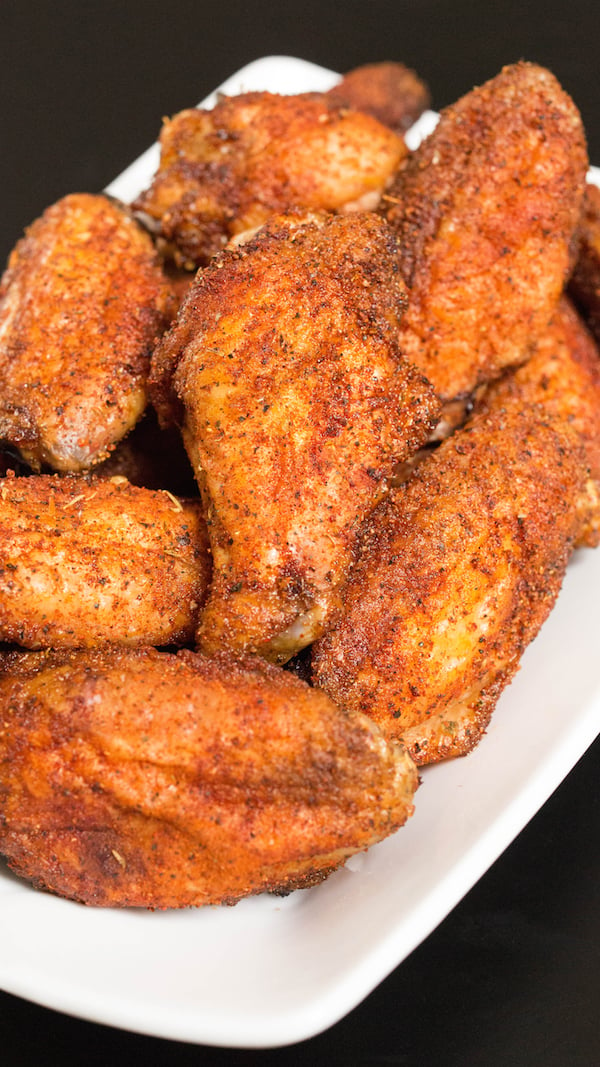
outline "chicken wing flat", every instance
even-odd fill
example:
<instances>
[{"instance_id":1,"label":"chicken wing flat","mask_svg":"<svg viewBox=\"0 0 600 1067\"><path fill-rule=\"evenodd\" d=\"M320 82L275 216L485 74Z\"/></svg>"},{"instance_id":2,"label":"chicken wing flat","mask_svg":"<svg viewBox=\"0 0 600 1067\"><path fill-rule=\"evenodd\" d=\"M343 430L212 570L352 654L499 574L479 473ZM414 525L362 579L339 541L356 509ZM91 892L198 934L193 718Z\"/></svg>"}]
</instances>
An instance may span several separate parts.
<instances>
[{"instance_id":1,"label":"chicken wing flat","mask_svg":"<svg viewBox=\"0 0 600 1067\"><path fill-rule=\"evenodd\" d=\"M350 565L359 526L382 494L395 462L403 460L425 440L440 410L427 382L398 356L395 338L404 297L397 267L397 247L389 227L374 214L355 214L302 223L282 219L266 226L252 242L224 254L200 275L175 324L154 355L155 402L164 412L175 399L183 403L183 435L204 496L214 563L213 583L197 634L202 651L248 649L282 662L317 637L334 607Z\"/></svg>"},{"instance_id":2,"label":"chicken wing flat","mask_svg":"<svg viewBox=\"0 0 600 1067\"><path fill-rule=\"evenodd\" d=\"M17 446L26 460L37 470L44 464L61 471L82 471L107 455L111 447L133 426L144 409L147 400L146 385L151 350L171 319L175 301L148 236L124 210L104 196L73 194L53 205L31 226L12 254L0 286L0 437Z\"/></svg>"},{"instance_id":3,"label":"chicken wing flat","mask_svg":"<svg viewBox=\"0 0 600 1067\"><path fill-rule=\"evenodd\" d=\"M569 293L576 303L597 340L600 340L600 188L588 182L586 189L583 212L579 230L579 239L577 260L569 282Z\"/></svg>"},{"instance_id":4,"label":"chicken wing flat","mask_svg":"<svg viewBox=\"0 0 600 1067\"><path fill-rule=\"evenodd\" d=\"M160 137L161 163L150 188L132 206L152 221L160 236L159 246L180 265L189 269L205 263L234 236L261 226L270 216L293 209L336 211L356 206L374 207L406 151L402 138L370 116L337 105L324 94L280 95L257 92L222 98L212 110L190 109L181 112L165 124Z\"/></svg>"},{"instance_id":5,"label":"chicken wing flat","mask_svg":"<svg viewBox=\"0 0 600 1067\"><path fill-rule=\"evenodd\" d=\"M531 63L514 64L443 112L437 128L402 165L385 201L387 218L397 230L402 251L402 272L409 291L409 306L400 328L400 348L427 376L444 402L470 394L479 383L495 378L504 367L524 361L537 337L546 329L567 278L572 238L580 217L588 160L581 118L575 106L550 72Z\"/></svg>"},{"instance_id":6,"label":"chicken wing flat","mask_svg":"<svg viewBox=\"0 0 600 1067\"><path fill-rule=\"evenodd\" d=\"M205 523L199 501L181 501L169 493L136 488L122 478L104 481L83 475L35 476L0 479L0 640L17 643L27 648L93 647L99 645L182 644L193 640L198 614L210 580L210 557Z\"/></svg>"},{"instance_id":7,"label":"chicken wing flat","mask_svg":"<svg viewBox=\"0 0 600 1067\"><path fill-rule=\"evenodd\" d=\"M429 89L415 72L398 62L379 62L360 66L347 73L337 85L326 95L337 104L370 114L385 125L402 135L431 104Z\"/></svg>"},{"instance_id":8,"label":"chicken wing flat","mask_svg":"<svg viewBox=\"0 0 600 1067\"><path fill-rule=\"evenodd\" d=\"M239 898L267 890L281 892L318 882L350 856L395 831L411 815L417 769L401 747L387 741L367 717L343 713L326 697L288 673L265 663L210 660L190 652L174 655L147 649L60 653L19 653L6 656L0 685L0 849L16 873L53 892L93 905L165 908L236 902Z\"/></svg>"},{"instance_id":9,"label":"chicken wing flat","mask_svg":"<svg viewBox=\"0 0 600 1067\"><path fill-rule=\"evenodd\" d=\"M483 408L421 465L409 483L392 493L372 515L365 532L362 555L347 588L343 613L314 649L314 681L344 707L362 710L380 724L387 736L400 738L419 764L465 753L480 739L501 691L516 673L522 653L553 607L574 543L597 541L600 502L597 461L600 438L600 390L598 353L588 332L563 305L537 354L511 377L490 388Z\"/></svg>"}]
</instances>

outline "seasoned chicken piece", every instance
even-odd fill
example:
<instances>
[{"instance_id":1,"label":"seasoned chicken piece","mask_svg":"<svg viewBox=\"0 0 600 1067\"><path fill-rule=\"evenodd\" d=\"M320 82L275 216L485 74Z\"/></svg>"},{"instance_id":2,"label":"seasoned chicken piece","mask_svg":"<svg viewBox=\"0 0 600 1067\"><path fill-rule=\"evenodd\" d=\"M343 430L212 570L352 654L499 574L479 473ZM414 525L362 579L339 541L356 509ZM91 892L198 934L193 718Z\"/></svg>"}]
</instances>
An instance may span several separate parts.
<instances>
[{"instance_id":1,"label":"seasoned chicken piece","mask_svg":"<svg viewBox=\"0 0 600 1067\"><path fill-rule=\"evenodd\" d=\"M568 307L562 306L537 352L525 366L489 390L484 404L466 425L423 462L409 483L391 494L373 514L366 527L360 559L351 577L339 618L314 649L314 681L345 707L366 712L382 727L387 736L401 739L419 764L465 753L480 739L501 692L516 673L522 652L538 631L555 602L574 543L598 541L600 514L600 366L593 340Z\"/></svg>"},{"instance_id":2,"label":"seasoned chicken piece","mask_svg":"<svg viewBox=\"0 0 600 1067\"><path fill-rule=\"evenodd\" d=\"M345 74L340 82L327 93L328 98L340 106L345 106L370 114L385 125L402 135L431 104L429 89L416 73L399 62L379 62L360 66Z\"/></svg>"},{"instance_id":3,"label":"seasoned chicken piece","mask_svg":"<svg viewBox=\"0 0 600 1067\"><path fill-rule=\"evenodd\" d=\"M46 476L0 479L0 641L15 642L27 648L93 647L100 645L182 644L192 640L210 577L210 562L206 527L199 501L181 501L167 492L155 492L134 487L123 478L106 481L82 475Z\"/></svg>"},{"instance_id":4,"label":"seasoned chicken piece","mask_svg":"<svg viewBox=\"0 0 600 1067\"><path fill-rule=\"evenodd\" d=\"M293 208L334 211L376 207L380 196L406 152L403 140L371 116L338 106L324 94L277 95L262 91L222 98L212 110L191 109L180 112L164 125L160 138L161 150L160 166L150 188L137 199L133 207L144 214L160 235L159 246L185 268L205 263L234 236L261 226L271 216Z\"/></svg>"},{"instance_id":5,"label":"seasoned chicken piece","mask_svg":"<svg viewBox=\"0 0 600 1067\"><path fill-rule=\"evenodd\" d=\"M14 871L42 888L92 905L167 908L236 902L239 898L267 890L282 892L318 882L350 856L397 830L412 812L412 799L418 781L415 766L400 746L387 742L366 716L341 712L328 698L286 672L262 662L210 660L190 652L174 655L148 649L61 653L22 653L5 656L0 686L0 849Z\"/></svg>"},{"instance_id":6,"label":"seasoned chicken piece","mask_svg":"<svg viewBox=\"0 0 600 1067\"><path fill-rule=\"evenodd\" d=\"M106 197L74 194L59 201L34 222L13 252L0 286L0 437L17 446L26 460L36 469L45 464L59 471L79 471L101 460L137 421L145 406L150 353L174 312L174 298L149 238L128 213Z\"/></svg>"},{"instance_id":7,"label":"seasoned chicken piece","mask_svg":"<svg viewBox=\"0 0 600 1067\"><path fill-rule=\"evenodd\" d=\"M237 251L226 252L200 275L175 324L154 355L155 403L165 413L177 398L183 405L183 435L204 496L214 563L213 585L199 625L198 640L203 651L248 649L282 662L320 634L341 593L361 523L381 497L395 462L404 460L425 440L440 410L428 384L398 356L395 340L404 293L397 269L397 246L389 227L375 215L354 215L304 223L283 219L266 226L256 238Z\"/></svg>"},{"instance_id":8,"label":"seasoned chicken piece","mask_svg":"<svg viewBox=\"0 0 600 1067\"><path fill-rule=\"evenodd\" d=\"M570 245L580 216L588 160L580 114L551 73L531 63L514 64L443 112L437 128L402 166L386 200L385 215L398 232L402 253L402 274L409 290L409 306L400 328L400 348L427 376L444 402L470 394L479 383L495 378L504 367L525 361L537 336L546 329L564 285L570 265Z\"/></svg>"},{"instance_id":9,"label":"seasoned chicken piece","mask_svg":"<svg viewBox=\"0 0 600 1067\"><path fill-rule=\"evenodd\" d=\"M600 340L600 188L588 182L586 189L582 217L580 222L577 260L568 287L570 295L575 301L597 340Z\"/></svg>"}]
</instances>

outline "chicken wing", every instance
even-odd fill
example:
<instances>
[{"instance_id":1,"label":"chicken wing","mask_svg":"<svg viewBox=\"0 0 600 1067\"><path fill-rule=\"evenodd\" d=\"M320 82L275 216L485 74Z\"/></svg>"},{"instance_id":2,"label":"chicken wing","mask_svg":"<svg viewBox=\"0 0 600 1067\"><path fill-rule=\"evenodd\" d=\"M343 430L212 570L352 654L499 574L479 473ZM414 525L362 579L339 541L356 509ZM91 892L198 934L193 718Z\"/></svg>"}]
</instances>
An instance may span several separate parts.
<instances>
[{"instance_id":1,"label":"chicken wing","mask_svg":"<svg viewBox=\"0 0 600 1067\"><path fill-rule=\"evenodd\" d=\"M149 238L128 213L106 197L74 194L53 205L31 226L12 254L0 286L0 437L17 446L26 460L38 470L44 464L61 471L82 471L107 455L111 447L133 426L145 407L150 352L169 322L176 305Z\"/></svg>"},{"instance_id":2,"label":"chicken wing","mask_svg":"<svg viewBox=\"0 0 600 1067\"><path fill-rule=\"evenodd\" d=\"M524 362L539 334L546 329L568 275L571 243L580 215L588 162L583 128L578 110L550 72L533 64L520 63L510 67L442 113L438 127L403 165L384 200L386 217L398 232L402 253L402 272L409 291L409 306L400 328L400 350L425 373L444 402L470 394L479 383L495 378L505 366Z\"/></svg>"},{"instance_id":3,"label":"chicken wing","mask_svg":"<svg viewBox=\"0 0 600 1067\"><path fill-rule=\"evenodd\" d=\"M121 477L106 481L82 475L36 476L0 479L0 641L15 642L27 648L92 647L109 643L128 645L155 644L181 644L192 641L199 613L210 579L210 560L206 527L199 501L181 501L169 493L136 488Z\"/></svg>"},{"instance_id":4,"label":"chicken wing","mask_svg":"<svg viewBox=\"0 0 600 1067\"><path fill-rule=\"evenodd\" d=\"M209 599L201 617L198 638L203 651L246 649L282 661L317 637L334 607L353 556L354 542L361 523L383 493L396 461L405 459L428 435L440 408L427 382L398 357L394 339L404 296L397 269L397 249L391 230L377 216L356 214L308 222L276 220L240 250L226 252L199 276L178 320L153 357L154 400L164 413L178 400L183 403L184 438L204 496L215 570Z\"/></svg>"},{"instance_id":5,"label":"chicken wing","mask_svg":"<svg viewBox=\"0 0 600 1067\"><path fill-rule=\"evenodd\" d=\"M328 698L286 672L265 663L210 660L190 652L174 655L146 649L61 653L22 653L5 656L0 686L0 847L13 870L38 886L92 905L164 908L236 902L239 898L267 890L283 892L319 881L355 852L366 848L400 827L411 813L418 774L402 747L387 742L366 716L342 713Z\"/></svg>"},{"instance_id":6,"label":"chicken wing","mask_svg":"<svg viewBox=\"0 0 600 1067\"><path fill-rule=\"evenodd\" d=\"M295 208L330 211L347 210L355 206L374 208L406 151L403 140L371 116L339 106L322 94L280 95L257 92L222 98L212 110L191 109L180 112L164 125L160 138L161 152L160 166L149 189L132 206L143 214L159 235L159 248L189 269L206 262L234 236L261 226L271 216Z\"/></svg>"},{"instance_id":7,"label":"chicken wing","mask_svg":"<svg viewBox=\"0 0 600 1067\"><path fill-rule=\"evenodd\" d=\"M365 532L361 556L348 585L339 619L314 649L313 680L343 706L367 712L390 737L400 738L419 764L468 752L482 735L500 693L515 674L524 648L533 639L555 602L569 556L576 542L595 543L600 519L600 367L595 343L571 310L563 304L538 351L523 368L489 390L484 404L465 426L422 463L409 483L392 493L372 515Z\"/></svg>"},{"instance_id":8,"label":"chicken wing","mask_svg":"<svg viewBox=\"0 0 600 1067\"><path fill-rule=\"evenodd\" d=\"M326 95L337 104L370 114L385 125L402 135L430 105L431 100L428 88L415 72L398 62L379 62L360 66L345 74L340 82Z\"/></svg>"}]
</instances>

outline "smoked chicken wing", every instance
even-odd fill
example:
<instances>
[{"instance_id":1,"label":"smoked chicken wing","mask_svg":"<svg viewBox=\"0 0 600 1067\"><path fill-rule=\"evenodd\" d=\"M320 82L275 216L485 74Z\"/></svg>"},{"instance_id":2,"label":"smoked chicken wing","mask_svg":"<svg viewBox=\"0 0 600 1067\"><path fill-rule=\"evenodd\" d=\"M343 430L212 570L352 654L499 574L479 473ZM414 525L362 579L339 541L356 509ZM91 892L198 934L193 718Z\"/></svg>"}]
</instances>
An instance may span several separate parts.
<instances>
[{"instance_id":1,"label":"smoked chicken wing","mask_svg":"<svg viewBox=\"0 0 600 1067\"><path fill-rule=\"evenodd\" d=\"M415 766L401 747L387 741L367 717L341 712L329 698L288 673L260 661L209 660L196 654L120 649L100 652L20 653L5 656L0 681L0 850L16 873L53 892L93 905L165 908L236 902L239 898L267 890L281 892L318 882L350 856L397 830L412 812L412 799L418 781Z\"/></svg>"},{"instance_id":2,"label":"smoked chicken wing","mask_svg":"<svg viewBox=\"0 0 600 1067\"><path fill-rule=\"evenodd\" d=\"M146 387L151 350L171 319L175 301L149 238L128 213L106 197L74 193L52 206L29 229L13 252L0 285L0 438L16 446L30 465L38 470L43 464L60 471L80 471L101 460L135 423L147 405Z\"/></svg>"},{"instance_id":3,"label":"smoked chicken wing","mask_svg":"<svg viewBox=\"0 0 600 1067\"><path fill-rule=\"evenodd\" d=\"M168 492L156 492L134 487L120 476L110 481L79 475L52 476L35 475L0 479L0 641L15 642L27 648L92 647L114 642L125 645L158 644L183 644L193 639L199 611L210 579L210 560L206 527L199 501L181 501Z\"/></svg>"},{"instance_id":4,"label":"smoked chicken wing","mask_svg":"<svg viewBox=\"0 0 600 1067\"><path fill-rule=\"evenodd\" d=\"M398 271L396 241L386 224L376 216L358 214L304 222L283 219L266 226L255 239L238 250L226 252L200 274L174 326L158 348L152 363L158 410L176 415L180 404L185 442L204 495L214 566L211 594L201 617L198 636L202 650L248 649L282 662L318 636L337 601L353 557L354 543L362 522L384 492L395 462L403 460L425 440L440 410L427 382L398 356L395 339L404 294Z\"/></svg>"},{"instance_id":5,"label":"smoked chicken wing","mask_svg":"<svg viewBox=\"0 0 600 1067\"><path fill-rule=\"evenodd\" d=\"M600 516L600 365L593 340L568 306L564 304L530 362L490 389L479 411L418 468L411 481L391 493L370 518L365 531L360 559L352 574L339 617L313 651L314 681L344 707L365 711L383 728L387 736L401 739L419 764L468 752L482 735L500 693L516 672L522 652L536 634L555 602L573 545L597 542Z\"/></svg>"},{"instance_id":6,"label":"smoked chicken wing","mask_svg":"<svg viewBox=\"0 0 600 1067\"><path fill-rule=\"evenodd\" d=\"M283 96L262 91L221 98L213 110L187 109L165 123L160 137L161 163L151 185L133 204L158 232L160 248L188 270L205 263L233 237L260 226L270 217L293 208L334 211L374 207L407 150L402 139L371 116L339 106L323 94L314 93Z\"/></svg>"},{"instance_id":7,"label":"smoked chicken wing","mask_svg":"<svg viewBox=\"0 0 600 1067\"><path fill-rule=\"evenodd\" d=\"M504 367L525 361L537 337L546 329L568 275L572 240L580 215L588 162L582 122L576 107L550 72L533 64L521 63L505 68L497 77L471 92L443 112L436 129L402 165L381 209L399 234L403 276L409 292L409 306L400 326L400 349L427 376L444 402L470 394L478 384L497 377Z\"/></svg>"}]
</instances>

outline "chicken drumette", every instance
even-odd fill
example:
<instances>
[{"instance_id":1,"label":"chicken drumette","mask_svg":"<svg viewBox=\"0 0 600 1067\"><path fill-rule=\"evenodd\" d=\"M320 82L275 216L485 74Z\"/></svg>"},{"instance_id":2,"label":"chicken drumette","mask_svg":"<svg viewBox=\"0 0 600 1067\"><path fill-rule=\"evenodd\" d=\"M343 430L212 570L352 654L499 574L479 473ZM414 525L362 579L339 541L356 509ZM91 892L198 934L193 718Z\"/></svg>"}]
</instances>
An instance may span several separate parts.
<instances>
[{"instance_id":1,"label":"chicken drumette","mask_svg":"<svg viewBox=\"0 0 600 1067\"><path fill-rule=\"evenodd\" d=\"M148 236L126 211L104 196L73 194L52 205L30 228L14 250L0 285L0 437L18 448L31 467L47 466L60 471L81 471L102 459L138 420L147 402L146 388L151 350L169 323L175 308L174 298Z\"/></svg>"},{"instance_id":2,"label":"chicken drumette","mask_svg":"<svg viewBox=\"0 0 600 1067\"><path fill-rule=\"evenodd\" d=\"M156 404L162 412L182 418L184 438L204 495L214 565L213 585L198 628L201 649L248 649L282 661L318 636L336 603L353 557L354 543L361 524L383 493L396 461L405 459L427 436L440 410L427 382L399 357L395 341L404 294L397 266L397 248L393 234L378 216L358 214L304 222L283 219L266 226L251 243L222 255L198 277L173 329L166 335L153 360Z\"/></svg>"},{"instance_id":3,"label":"chicken drumette","mask_svg":"<svg viewBox=\"0 0 600 1067\"><path fill-rule=\"evenodd\" d=\"M425 373L444 402L469 395L478 384L497 377L504 367L524 361L549 322L568 275L573 238L580 216L588 163L583 125L576 107L549 71L532 64L520 63L510 67L442 112L437 128L403 164L381 207L400 237L402 273L409 292L409 305L400 327L400 350Z\"/></svg>"},{"instance_id":4,"label":"chicken drumette","mask_svg":"<svg viewBox=\"0 0 600 1067\"><path fill-rule=\"evenodd\" d=\"M596 544L600 530L600 362L594 341L565 302L529 363L490 389L479 411L418 468L411 482L393 492L372 515L364 532L361 555L345 594L343 611L314 650L314 681L343 706L367 712L389 736L402 739L417 762L424 763L467 752L480 738L502 689L514 675L524 648L533 639L554 604L574 544Z\"/></svg>"}]
</instances>

